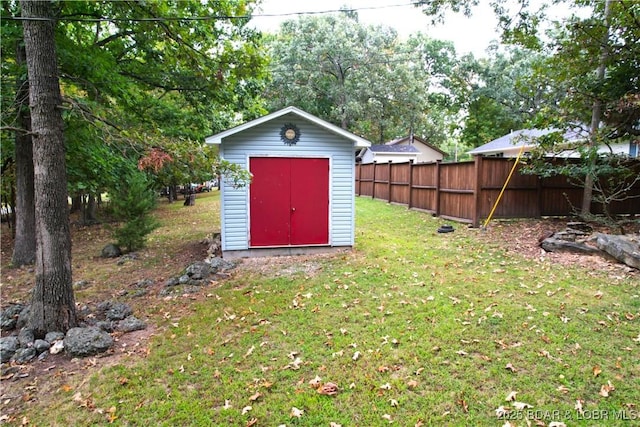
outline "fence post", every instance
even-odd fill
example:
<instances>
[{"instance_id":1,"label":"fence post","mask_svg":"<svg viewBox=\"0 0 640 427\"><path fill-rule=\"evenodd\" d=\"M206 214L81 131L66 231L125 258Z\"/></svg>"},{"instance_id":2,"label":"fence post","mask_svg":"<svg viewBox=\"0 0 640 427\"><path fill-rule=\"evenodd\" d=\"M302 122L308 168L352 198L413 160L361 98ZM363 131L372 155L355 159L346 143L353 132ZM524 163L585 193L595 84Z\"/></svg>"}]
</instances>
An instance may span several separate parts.
<instances>
[{"instance_id":1,"label":"fence post","mask_svg":"<svg viewBox=\"0 0 640 427\"><path fill-rule=\"evenodd\" d=\"M482 156L480 155L474 155L474 166L475 172L474 177L475 181L473 184L473 203L472 226L478 228L480 221L480 214L481 182Z\"/></svg>"},{"instance_id":2,"label":"fence post","mask_svg":"<svg viewBox=\"0 0 640 427\"><path fill-rule=\"evenodd\" d=\"M357 182L356 194L359 196L361 195L361 184L362 180L361 175L362 171L361 170L361 163L357 163L356 166L355 174Z\"/></svg>"},{"instance_id":3,"label":"fence post","mask_svg":"<svg viewBox=\"0 0 640 427\"><path fill-rule=\"evenodd\" d=\"M376 176L377 162L374 161L373 163L372 184L372 193L371 195L372 199L375 199L376 178Z\"/></svg>"},{"instance_id":4,"label":"fence post","mask_svg":"<svg viewBox=\"0 0 640 427\"><path fill-rule=\"evenodd\" d=\"M415 160L411 159L409 165L408 189L409 194L408 195L408 209L412 209L412 197L413 191L412 187L413 183L413 171L414 161Z\"/></svg>"},{"instance_id":5,"label":"fence post","mask_svg":"<svg viewBox=\"0 0 640 427\"><path fill-rule=\"evenodd\" d=\"M435 173L435 195L434 212L436 216L440 216L440 196L441 174L441 159L436 160Z\"/></svg>"},{"instance_id":6,"label":"fence post","mask_svg":"<svg viewBox=\"0 0 640 427\"><path fill-rule=\"evenodd\" d=\"M392 162L390 159L388 162L387 168L387 172L388 178L387 176L388 196L388 203L391 203L392 199L391 193L392 189L391 180L392 171L391 170L392 166Z\"/></svg>"}]
</instances>

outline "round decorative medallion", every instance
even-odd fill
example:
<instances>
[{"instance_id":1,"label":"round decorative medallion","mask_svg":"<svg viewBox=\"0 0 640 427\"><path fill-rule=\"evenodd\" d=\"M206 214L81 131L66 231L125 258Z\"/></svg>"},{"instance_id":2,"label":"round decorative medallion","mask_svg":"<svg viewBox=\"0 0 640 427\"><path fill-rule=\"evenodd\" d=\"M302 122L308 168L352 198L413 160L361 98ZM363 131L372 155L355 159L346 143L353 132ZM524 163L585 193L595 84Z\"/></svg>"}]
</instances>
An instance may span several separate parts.
<instances>
[{"instance_id":1,"label":"round decorative medallion","mask_svg":"<svg viewBox=\"0 0 640 427\"><path fill-rule=\"evenodd\" d=\"M280 133L281 140L288 146L295 145L299 141L300 137L300 131L295 124L287 123L281 128Z\"/></svg>"}]
</instances>

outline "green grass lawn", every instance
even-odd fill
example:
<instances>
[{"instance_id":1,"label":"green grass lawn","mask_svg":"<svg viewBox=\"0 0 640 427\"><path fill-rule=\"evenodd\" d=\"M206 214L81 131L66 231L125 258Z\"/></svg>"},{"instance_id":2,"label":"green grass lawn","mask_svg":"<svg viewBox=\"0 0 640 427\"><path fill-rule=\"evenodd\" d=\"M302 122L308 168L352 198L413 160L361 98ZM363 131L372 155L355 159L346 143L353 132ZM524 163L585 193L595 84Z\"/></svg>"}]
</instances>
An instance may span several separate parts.
<instances>
[{"instance_id":1,"label":"green grass lawn","mask_svg":"<svg viewBox=\"0 0 640 427\"><path fill-rule=\"evenodd\" d=\"M150 321L159 328L148 344L148 356L102 368L89 377L71 378L67 386L54 391L49 409L31 405L25 415L33 425L114 425L315 426L442 426L563 425L571 426L640 425L640 291L637 279L522 258L478 235L483 232L456 225L455 233L436 234L443 221L423 213L369 199L356 198L356 244L353 251L327 256L285 258L269 269L239 268L232 278L203 290L203 297L152 298L161 307ZM339 388L335 396L317 392L327 382ZM172 241L155 235L153 245ZM217 197L200 202L218 204Z\"/></svg>"}]
</instances>

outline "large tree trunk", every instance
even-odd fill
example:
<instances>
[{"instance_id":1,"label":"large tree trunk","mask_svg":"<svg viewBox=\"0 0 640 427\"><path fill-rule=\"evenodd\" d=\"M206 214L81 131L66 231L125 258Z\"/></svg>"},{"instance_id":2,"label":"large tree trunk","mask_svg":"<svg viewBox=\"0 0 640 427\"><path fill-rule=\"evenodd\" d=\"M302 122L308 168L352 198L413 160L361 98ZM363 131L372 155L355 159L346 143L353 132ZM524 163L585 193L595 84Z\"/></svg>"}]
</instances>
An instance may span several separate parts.
<instances>
[{"instance_id":1,"label":"large tree trunk","mask_svg":"<svg viewBox=\"0 0 640 427\"><path fill-rule=\"evenodd\" d=\"M16 132L15 145L16 200L15 207L16 212L15 219L15 235L12 264L16 266L31 264L35 262L36 243L35 230L34 177L32 139L28 132L31 128L31 122L29 112L29 88L27 79L19 79L17 83L16 102L18 106L18 118L20 125L26 132ZM16 49L16 60L19 65L24 65L26 61L24 45L20 42Z\"/></svg>"},{"instance_id":2,"label":"large tree trunk","mask_svg":"<svg viewBox=\"0 0 640 427\"><path fill-rule=\"evenodd\" d=\"M609 52L609 37L610 25L609 20L611 0L606 0L604 7L604 20L605 32L600 49L599 65L597 71L597 77L599 86L604 82ZM591 213L591 206L593 198L593 189L594 185L597 156L592 156L588 159L589 165L585 179L581 211L581 216L586 217ZM592 115L590 127L590 134L589 145L595 151L598 144L597 137L602 117L602 108L601 93L596 93L594 102L592 108Z\"/></svg>"},{"instance_id":3,"label":"large tree trunk","mask_svg":"<svg viewBox=\"0 0 640 427\"><path fill-rule=\"evenodd\" d=\"M55 331L65 332L77 323L71 271L71 244L68 205L67 183L61 109L61 97L58 76L54 32L54 20L51 1L21 0L23 25L30 90L30 101L33 144L36 234L36 273L34 290L32 295L30 325L36 337L43 337L47 332Z\"/></svg>"}]
</instances>

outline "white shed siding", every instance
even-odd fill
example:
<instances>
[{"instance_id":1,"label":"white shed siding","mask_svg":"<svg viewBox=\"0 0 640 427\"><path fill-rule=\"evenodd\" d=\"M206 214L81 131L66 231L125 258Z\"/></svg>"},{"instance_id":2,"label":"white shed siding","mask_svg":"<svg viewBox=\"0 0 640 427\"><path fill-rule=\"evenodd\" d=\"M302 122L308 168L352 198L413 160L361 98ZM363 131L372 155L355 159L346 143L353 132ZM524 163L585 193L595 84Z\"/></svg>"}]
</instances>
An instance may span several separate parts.
<instances>
[{"instance_id":1,"label":"white shed siding","mask_svg":"<svg viewBox=\"0 0 640 427\"><path fill-rule=\"evenodd\" d=\"M354 143L343 136L334 134L295 115L289 114L224 138L220 154L226 160L248 169L248 158L256 156L289 157L317 157L329 159L330 180L329 245L334 246L353 246L354 210L354 170L355 152ZM249 202L248 187L236 189L223 179L222 184L222 251L243 250L249 249ZM280 130L285 123L294 123L300 131L300 139L295 145L287 146L280 138Z\"/></svg>"}]
</instances>

